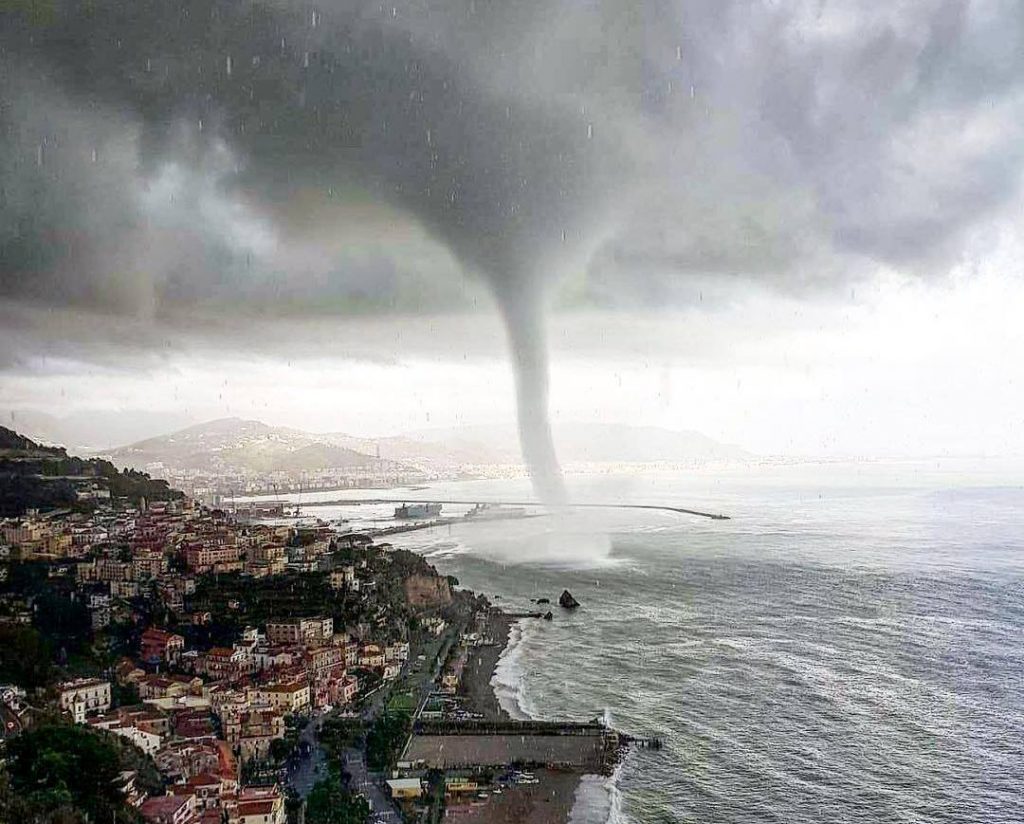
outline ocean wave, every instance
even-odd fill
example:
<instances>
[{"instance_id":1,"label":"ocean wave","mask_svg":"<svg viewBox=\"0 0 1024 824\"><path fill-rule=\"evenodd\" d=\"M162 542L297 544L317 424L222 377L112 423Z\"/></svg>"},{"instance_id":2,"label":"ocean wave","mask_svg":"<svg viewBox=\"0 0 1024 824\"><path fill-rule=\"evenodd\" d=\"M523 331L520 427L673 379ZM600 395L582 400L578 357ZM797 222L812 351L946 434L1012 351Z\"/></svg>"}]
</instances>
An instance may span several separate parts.
<instances>
[{"instance_id":1,"label":"ocean wave","mask_svg":"<svg viewBox=\"0 0 1024 824\"><path fill-rule=\"evenodd\" d=\"M611 776L583 775L577 788L569 818L567 824L628 824L622 805L622 794L619 788L619 778L624 764L620 761Z\"/></svg>"},{"instance_id":2,"label":"ocean wave","mask_svg":"<svg viewBox=\"0 0 1024 824\"><path fill-rule=\"evenodd\" d=\"M427 559L444 558L471 553L471 549L467 546L457 541L445 541L429 548L422 548L419 550L421 555Z\"/></svg>"},{"instance_id":3,"label":"ocean wave","mask_svg":"<svg viewBox=\"0 0 1024 824\"><path fill-rule=\"evenodd\" d=\"M535 716L530 712L524 692L524 674L523 661L525 649L524 639L528 626L532 626L535 622L527 623L520 619L512 624L508 641L500 656L490 683L500 706L513 718L519 720L533 720Z\"/></svg>"},{"instance_id":4,"label":"ocean wave","mask_svg":"<svg viewBox=\"0 0 1024 824\"><path fill-rule=\"evenodd\" d=\"M390 537L390 542L398 548L417 553L426 559L441 558L470 554L473 550L470 545L448 533L441 534L431 530L424 530L408 533L401 533Z\"/></svg>"},{"instance_id":5,"label":"ocean wave","mask_svg":"<svg viewBox=\"0 0 1024 824\"><path fill-rule=\"evenodd\" d=\"M865 497L872 509L852 523L847 510L828 507L835 539L823 540L821 530L788 529L786 539L752 530L705 533L702 525L687 525L678 540L611 529L613 548L606 556L598 540L569 555L568 571L551 571L544 561L564 549L558 534L538 538L543 518L455 530L470 553L437 564L525 611L537 609L527 599L569 588L585 605L573 614L551 606L556 620L517 623L491 683L501 706L515 718L592 717L601 706L611 708L605 718L636 734L657 730L663 750L633 750L613 777L590 776L580 785L569 821L578 824L683 820L815 824L824 818L888 822L913 809L921 820L1015 824L1024 821L1020 746L1024 730L1018 664L1023 659L1021 577L1024 559L1019 533L1007 530L998 549L973 519L953 534L964 566L981 570L970 575L933 572L937 535L932 508L922 514L919 544L895 548L888 522L874 511L878 497ZM453 535L412 533L430 551L449 551ZM862 549L877 546L870 570L848 567ZM617 565L590 571L609 556ZM806 510L801 499L791 501L797 515ZM854 526L864 534L853 542Z\"/></svg>"}]
</instances>

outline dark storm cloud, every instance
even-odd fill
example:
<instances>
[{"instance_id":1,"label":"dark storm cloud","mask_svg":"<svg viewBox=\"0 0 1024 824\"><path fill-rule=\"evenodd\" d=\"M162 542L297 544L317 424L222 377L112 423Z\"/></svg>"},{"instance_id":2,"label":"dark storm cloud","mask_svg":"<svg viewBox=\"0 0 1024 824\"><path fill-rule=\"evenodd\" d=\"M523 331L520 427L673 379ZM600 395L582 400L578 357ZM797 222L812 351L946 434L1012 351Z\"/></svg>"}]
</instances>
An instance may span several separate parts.
<instances>
[{"instance_id":1,"label":"dark storm cloud","mask_svg":"<svg viewBox=\"0 0 1024 824\"><path fill-rule=\"evenodd\" d=\"M340 295L383 279L385 293L402 288L393 272L419 262L392 258L384 219L378 235L349 240L347 264L332 275L327 259L347 256L330 243L349 216L341 209L388 207L422 225L467 268L494 282L499 295L559 272L559 263L594 260L594 270L629 269L629 279L715 274L785 279L809 264L835 274L866 259L912 266L956 255L964 232L1017 194L1021 161L1019 126L1024 12L1014 3L914 2L871 7L850 3L575 3L344 4L341 9L305 3L180 2L34 4L4 16L3 288L5 295L116 308L137 303L131 276L111 279L111 269L146 271L158 303L200 302L227 284L247 294L278 268L284 291L306 285L259 242L294 251L327 246L331 256L293 254L299 274ZM167 208L153 192L163 177L177 177L176 208ZM170 245L174 260L148 267L144 250ZM220 224L204 213L203 202L231 206ZM258 240L234 236L245 221Z\"/></svg>"},{"instance_id":2,"label":"dark storm cloud","mask_svg":"<svg viewBox=\"0 0 1024 824\"><path fill-rule=\"evenodd\" d=\"M370 5L321 10L305 4L169 3L163 1L121 5L57 6L51 19L7 26L8 43L46 71L63 95L111 109L137 124L143 173L157 175L162 164L201 168L221 145L238 160L238 168L225 176L225 188L238 199L258 203L278 227L304 222L305 214L288 215L302 191L315 188L326 202L307 207L326 234L332 230L322 218L333 198L358 197L395 205L421 224L465 265L489 282L506 314L519 371L524 452L553 497L559 493L556 466L546 424L546 368L536 315L539 310L538 278L553 262L551 237L578 237L601 189L611 156L607 146L600 159L592 125L559 101L499 91L438 46L428 26L425 38L405 27L406 18L429 13L413 4L390 10ZM479 12L497 25L468 26L482 52L498 54L518 21L501 8ZM184 272L212 270L214 279L231 271L233 261L218 254L209 268L186 258ZM468 5L456 12L456 26L478 12ZM526 22L535 22L543 7L526 8ZM35 248L21 259L38 264ZM107 267L87 266L85 278ZM632 43L639 60L642 41Z\"/></svg>"},{"instance_id":3,"label":"dark storm cloud","mask_svg":"<svg viewBox=\"0 0 1024 824\"><path fill-rule=\"evenodd\" d=\"M652 186L654 209L634 211L625 230L613 237L593 260L597 284L610 280L600 295L621 293L628 282L657 299L713 278L752 278L788 289L819 289L853 278L883 263L926 274L942 271L960 256L968 233L1018 198L1022 163L1022 80L1024 76L1024 7L1014 3L843 3L721 4L713 14L690 11L682 40L686 90L702 116L691 118L662 164L668 186Z\"/></svg>"},{"instance_id":4,"label":"dark storm cloud","mask_svg":"<svg viewBox=\"0 0 1024 824\"><path fill-rule=\"evenodd\" d=\"M1019 196L1024 8L1012 2L667 2L373 2L333 3L166 0L55 2L2 13L1 287L5 298L166 319L213 307L316 313L470 304L476 297L454 285L460 268L487 283L503 310L518 369L525 450L536 466L555 467L544 417L546 372L541 313L547 283L575 274L577 299L613 305L662 305L686 301L703 284L752 281L796 292L844 282L883 263L928 273L956 261L971 230Z\"/></svg>"}]
</instances>

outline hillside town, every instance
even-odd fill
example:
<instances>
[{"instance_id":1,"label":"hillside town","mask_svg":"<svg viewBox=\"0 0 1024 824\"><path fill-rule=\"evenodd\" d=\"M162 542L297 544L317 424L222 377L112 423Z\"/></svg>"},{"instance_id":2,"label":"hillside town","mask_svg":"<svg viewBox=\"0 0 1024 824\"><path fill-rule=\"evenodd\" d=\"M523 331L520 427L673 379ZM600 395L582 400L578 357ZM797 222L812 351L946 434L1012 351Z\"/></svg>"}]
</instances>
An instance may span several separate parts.
<instances>
[{"instance_id":1,"label":"hillside town","mask_svg":"<svg viewBox=\"0 0 1024 824\"><path fill-rule=\"evenodd\" d=\"M422 556L387 543L389 536L412 530L528 517L521 508L478 504L461 517L443 516L440 503L401 503L391 519L365 525L290 516L274 501L224 509L207 505L137 471L117 471L104 461L78 459L3 429L0 440L0 653L0 819L75 824L101 820L122 824L359 824L374 822L566 821L583 774L609 774L631 740L597 721L516 721L500 707L490 683L515 621L554 619L550 598L537 598L538 611L509 615L437 571ZM567 591L556 602L565 611L580 606Z\"/></svg>"},{"instance_id":2,"label":"hillside town","mask_svg":"<svg viewBox=\"0 0 1024 824\"><path fill-rule=\"evenodd\" d=\"M225 512L200 507L188 499L137 504L105 499L87 511L32 512L0 522L0 629L7 651L23 648L27 637L44 643L56 662L41 683L0 685L5 742L33 726L34 720L51 715L123 738L153 760L163 781L163 793L147 795L133 786L133 776L123 775L126 801L151 824L284 824L289 774L280 767L294 757L302 730L327 714L360 718L360 709L399 678L415 651L444 634L450 620L468 616L472 597L453 595L451 584L416 556L375 542L368 534L338 533L334 528L240 523Z\"/></svg>"}]
</instances>

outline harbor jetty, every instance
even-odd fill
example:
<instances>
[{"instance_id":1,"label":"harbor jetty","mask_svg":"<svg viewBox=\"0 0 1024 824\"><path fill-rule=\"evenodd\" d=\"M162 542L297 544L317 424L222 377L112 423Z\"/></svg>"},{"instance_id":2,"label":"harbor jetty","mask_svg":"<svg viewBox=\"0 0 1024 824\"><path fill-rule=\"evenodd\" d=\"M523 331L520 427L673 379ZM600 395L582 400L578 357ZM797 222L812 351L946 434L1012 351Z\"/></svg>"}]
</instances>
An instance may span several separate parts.
<instances>
[{"instance_id":1,"label":"harbor jetty","mask_svg":"<svg viewBox=\"0 0 1024 824\"><path fill-rule=\"evenodd\" d=\"M521 509L527 507L544 507L543 503L536 501L490 501L443 499L344 498L330 501L310 501L303 504L303 507L373 505L390 504L428 506L472 506L478 509L489 507L505 507L512 508L508 517L522 517ZM669 505L609 502L572 502L559 505L559 509L577 509L586 508L660 511L705 518L713 520L730 520L730 516L719 513L711 513L685 507Z\"/></svg>"},{"instance_id":2,"label":"harbor jetty","mask_svg":"<svg viewBox=\"0 0 1024 824\"><path fill-rule=\"evenodd\" d=\"M459 770L487 767L495 768L506 767L561 769L608 776L619 759L621 752L629 743L629 738L600 723L549 722L537 721L441 721L418 721L401 760L405 765L430 769Z\"/></svg>"},{"instance_id":3,"label":"harbor jetty","mask_svg":"<svg viewBox=\"0 0 1024 824\"><path fill-rule=\"evenodd\" d=\"M436 792L443 795L448 815L466 824L509 824L528 820L540 824L565 824L569 819L579 783L585 775L610 776L631 747L661 748L657 738L638 739L615 729L599 717L586 721L513 719L499 703L492 684L497 665L515 622L543 619L540 612L509 613L486 604L460 633L460 642L451 649L430 693L425 695L413 716L411 727L396 763L395 781L438 781Z\"/></svg>"}]
</instances>

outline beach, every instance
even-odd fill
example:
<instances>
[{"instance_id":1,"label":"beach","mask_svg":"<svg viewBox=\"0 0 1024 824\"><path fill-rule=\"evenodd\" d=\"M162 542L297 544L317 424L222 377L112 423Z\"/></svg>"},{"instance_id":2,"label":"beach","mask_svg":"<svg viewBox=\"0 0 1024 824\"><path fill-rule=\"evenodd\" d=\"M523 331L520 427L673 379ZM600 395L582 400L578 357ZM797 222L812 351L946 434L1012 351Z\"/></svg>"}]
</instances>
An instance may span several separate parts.
<instances>
[{"instance_id":1,"label":"beach","mask_svg":"<svg viewBox=\"0 0 1024 824\"><path fill-rule=\"evenodd\" d=\"M445 819L470 824L513 824L518 821L534 824L566 824L569 820L581 779L586 770L580 768L550 769L538 768L531 771L536 783L519 783L504 787L499 795L492 793L486 800L477 798L449 802ZM492 684L499 661L508 644L513 625L518 621L537 621L537 617L519 617L493 607L487 616L486 635L496 643L473 647L466 661L460 691L467 710L480 714L488 721L508 721L511 717L500 705ZM551 746L568 743L564 740L548 739ZM481 739L472 742L477 748L486 747ZM552 758L565 757L555 755L553 750L548 750ZM542 743L535 751L544 752L545 748Z\"/></svg>"},{"instance_id":2,"label":"beach","mask_svg":"<svg viewBox=\"0 0 1024 824\"><path fill-rule=\"evenodd\" d=\"M507 788L499 795L492 794L488 799L468 802L450 802L447 808L446 820L468 824L556 824L566 824L570 817L581 775L575 772L544 770L535 770L537 784L522 784Z\"/></svg>"},{"instance_id":3,"label":"beach","mask_svg":"<svg viewBox=\"0 0 1024 824\"><path fill-rule=\"evenodd\" d=\"M464 697L465 707L468 711L482 715L487 720L507 720L511 717L500 705L492 685L492 681L500 658L507 646L512 627L517 619L497 608L492 607L488 614L485 633L495 643L471 648L463 671L459 694Z\"/></svg>"}]
</instances>

